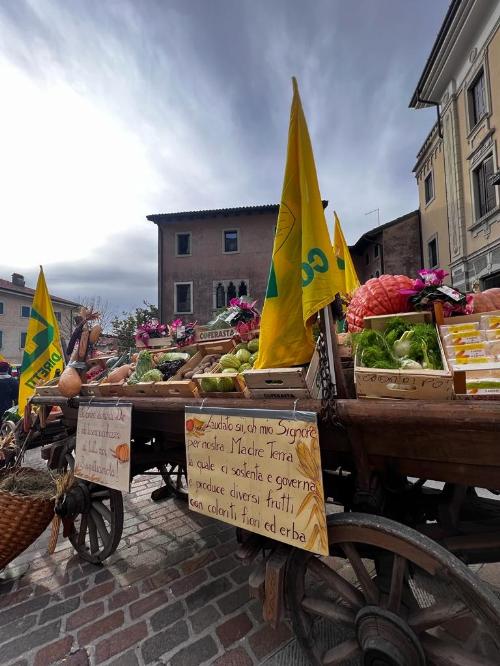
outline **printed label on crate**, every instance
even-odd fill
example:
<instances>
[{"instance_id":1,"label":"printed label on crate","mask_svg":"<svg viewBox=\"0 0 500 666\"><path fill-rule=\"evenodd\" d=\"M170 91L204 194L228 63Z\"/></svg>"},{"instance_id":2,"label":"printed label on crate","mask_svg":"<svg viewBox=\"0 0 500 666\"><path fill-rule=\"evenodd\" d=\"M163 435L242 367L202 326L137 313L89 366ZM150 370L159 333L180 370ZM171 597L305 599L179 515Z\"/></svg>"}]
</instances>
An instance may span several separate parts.
<instances>
[{"instance_id":1,"label":"printed label on crate","mask_svg":"<svg viewBox=\"0 0 500 666\"><path fill-rule=\"evenodd\" d=\"M80 405L78 413L77 433L75 453L75 468L74 473L76 477L114 489L127 492L130 490L130 444L132 404L112 405L94 402L88 405Z\"/></svg>"},{"instance_id":2,"label":"printed label on crate","mask_svg":"<svg viewBox=\"0 0 500 666\"><path fill-rule=\"evenodd\" d=\"M204 342L225 339L232 338L235 332L234 328L218 329L204 329L199 327L195 327L195 342Z\"/></svg>"},{"instance_id":3,"label":"printed label on crate","mask_svg":"<svg viewBox=\"0 0 500 666\"><path fill-rule=\"evenodd\" d=\"M328 544L317 419L316 413L286 411L185 407L185 432L188 472L189 508L197 512L290 545L324 555L328 555Z\"/></svg>"}]
</instances>

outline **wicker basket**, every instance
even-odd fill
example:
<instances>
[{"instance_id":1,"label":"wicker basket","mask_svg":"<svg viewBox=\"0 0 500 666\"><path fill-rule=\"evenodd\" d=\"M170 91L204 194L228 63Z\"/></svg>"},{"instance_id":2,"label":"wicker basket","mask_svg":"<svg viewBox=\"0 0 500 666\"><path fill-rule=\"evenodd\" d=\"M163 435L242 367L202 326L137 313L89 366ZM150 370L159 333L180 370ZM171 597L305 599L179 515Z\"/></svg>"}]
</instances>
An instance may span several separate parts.
<instances>
[{"instance_id":1,"label":"wicker basket","mask_svg":"<svg viewBox=\"0 0 500 666\"><path fill-rule=\"evenodd\" d=\"M28 496L24 496L0 490L0 570L6 566L34 542L48 526L54 515L54 500L33 498ZM36 475L38 470L23 468L24 472Z\"/></svg>"}]
</instances>

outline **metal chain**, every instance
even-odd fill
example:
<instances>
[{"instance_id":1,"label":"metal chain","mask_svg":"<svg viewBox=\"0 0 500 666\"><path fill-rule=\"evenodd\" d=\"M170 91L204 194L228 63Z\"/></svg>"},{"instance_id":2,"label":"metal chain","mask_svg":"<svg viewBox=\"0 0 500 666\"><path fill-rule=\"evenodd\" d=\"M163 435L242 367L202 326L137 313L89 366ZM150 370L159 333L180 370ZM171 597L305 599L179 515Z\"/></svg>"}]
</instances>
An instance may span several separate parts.
<instances>
[{"instance_id":1,"label":"metal chain","mask_svg":"<svg viewBox=\"0 0 500 666\"><path fill-rule=\"evenodd\" d=\"M320 335L318 339L319 365L321 386L322 390L320 419L327 423L333 424L337 423L337 418L335 406L336 388L332 380L329 364L326 341L324 333L320 331Z\"/></svg>"}]
</instances>

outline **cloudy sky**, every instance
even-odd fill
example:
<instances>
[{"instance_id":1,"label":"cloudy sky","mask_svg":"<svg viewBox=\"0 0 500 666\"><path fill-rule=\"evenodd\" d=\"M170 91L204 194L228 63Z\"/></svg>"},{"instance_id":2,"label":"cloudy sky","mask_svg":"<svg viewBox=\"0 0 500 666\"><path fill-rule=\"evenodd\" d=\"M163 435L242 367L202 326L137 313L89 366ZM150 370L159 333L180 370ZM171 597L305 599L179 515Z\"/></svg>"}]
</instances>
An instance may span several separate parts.
<instances>
[{"instance_id":1,"label":"cloudy sky","mask_svg":"<svg viewBox=\"0 0 500 666\"><path fill-rule=\"evenodd\" d=\"M336 208L350 243L377 223L377 214L364 215L379 207L382 223L418 207L417 190L411 171L416 153L435 119L435 110L408 110L408 103L447 8L447 0L133 0L0 0L0 192L1 248L0 277L8 278L13 269L24 273L33 287L39 264L43 264L51 292L74 299L101 296L117 311L134 308L145 299L156 302L156 227L144 218L151 213L279 202L282 181L291 97L291 75L297 76L314 149L322 196L330 201L328 220Z\"/></svg>"}]
</instances>

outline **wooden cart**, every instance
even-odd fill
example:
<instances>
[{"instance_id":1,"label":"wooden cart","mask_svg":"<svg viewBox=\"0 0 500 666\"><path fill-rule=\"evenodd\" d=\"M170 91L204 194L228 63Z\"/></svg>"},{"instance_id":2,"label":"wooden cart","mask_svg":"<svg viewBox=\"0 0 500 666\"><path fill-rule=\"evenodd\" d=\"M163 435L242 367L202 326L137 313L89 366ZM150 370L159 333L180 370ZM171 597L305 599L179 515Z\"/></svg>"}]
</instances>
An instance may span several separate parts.
<instances>
[{"instance_id":1,"label":"wooden cart","mask_svg":"<svg viewBox=\"0 0 500 666\"><path fill-rule=\"evenodd\" d=\"M482 400L435 402L336 400L329 419L320 423L320 438L326 500L342 513L334 512L327 517L331 557L324 558L254 536L253 553L266 546L267 557L250 577L253 593L264 601L264 616L275 625L287 613L302 647L312 664L343 664L362 655L361 664L415 666L427 664L500 664L500 602L469 566L500 561L500 501L495 498L500 489L500 401ZM203 402L194 398L140 398L133 398L132 476L158 469L172 491L182 494L185 472L184 429L184 406ZM121 493L81 481L60 509L63 515L78 515L71 541L82 557L100 563L115 550L120 540L123 518ZM293 409L319 412L322 404L313 400L270 400L205 399L206 407ZM67 429L75 428L79 400L37 396L33 404L62 406ZM52 451L52 466L71 464L73 440L72 435ZM332 628L343 626L340 640Z\"/></svg>"}]
</instances>

